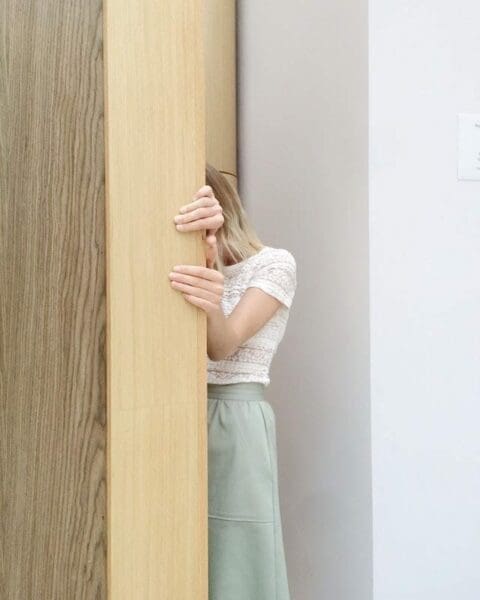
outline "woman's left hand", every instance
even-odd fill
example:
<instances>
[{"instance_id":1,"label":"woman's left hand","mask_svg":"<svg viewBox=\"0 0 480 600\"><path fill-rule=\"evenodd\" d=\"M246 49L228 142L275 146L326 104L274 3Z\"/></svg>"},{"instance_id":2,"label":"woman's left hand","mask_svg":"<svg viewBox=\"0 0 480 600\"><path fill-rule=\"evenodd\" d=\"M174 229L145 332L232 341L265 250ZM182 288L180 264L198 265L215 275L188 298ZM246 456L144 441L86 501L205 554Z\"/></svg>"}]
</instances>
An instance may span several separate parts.
<instances>
[{"instance_id":1,"label":"woman's left hand","mask_svg":"<svg viewBox=\"0 0 480 600\"><path fill-rule=\"evenodd\" d=\"M216 269L194 265L177 265L169 275L172 288L176 289L181 292L185 299L192 304L201 308L208 314L218 310L220 308L224 287L224 277L222 273Z\"/></svg>"}]
</instances>

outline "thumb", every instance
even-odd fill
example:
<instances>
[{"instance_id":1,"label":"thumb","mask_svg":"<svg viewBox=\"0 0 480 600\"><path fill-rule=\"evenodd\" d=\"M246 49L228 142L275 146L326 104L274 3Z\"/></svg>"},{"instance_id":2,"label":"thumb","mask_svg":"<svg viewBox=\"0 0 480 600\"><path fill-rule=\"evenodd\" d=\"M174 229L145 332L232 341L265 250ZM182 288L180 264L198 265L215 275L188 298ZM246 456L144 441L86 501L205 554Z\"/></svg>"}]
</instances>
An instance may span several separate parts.
<instances>
[{"instance_id":1,"label":"thumb","mask_svg":"<svg viewBox=\"0 0 480 600\"><path fill-rule=\"evenodd\" d=\"M213 233L212 235L208 235L206 238L206 242L211 245L216 244L216 237Z\"/></svg>"}]
</instances>

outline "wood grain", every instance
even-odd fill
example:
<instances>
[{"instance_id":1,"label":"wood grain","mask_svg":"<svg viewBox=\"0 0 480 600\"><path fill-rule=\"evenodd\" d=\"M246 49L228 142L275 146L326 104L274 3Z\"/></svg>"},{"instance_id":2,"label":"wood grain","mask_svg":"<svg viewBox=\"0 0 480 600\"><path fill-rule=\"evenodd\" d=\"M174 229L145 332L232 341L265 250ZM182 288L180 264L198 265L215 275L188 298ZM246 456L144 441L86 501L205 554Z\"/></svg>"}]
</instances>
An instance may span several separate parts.
<instances>
[{"instance_id":1,"label":"wood grain","mask_svg":"<svg viewBox=\"0 0 480 600\"><path fill-rule=\"evenodd\" d=\"M0 508L0 597L4 600L88 600L106 598L106 473L105 306L102 8L101 0L64 1L56 0L0 0Z\"/></svg>"},{"instance_id":2,"label":"wood grain","mask_svg":"<svg viewBox=\"0 0 480 600\"><path fill-rule=\"evenodd\" d=\"M207 134L206 145L207 160L216 168L232 174L224 176L237 188L237 128L236 59L236 0L205 0L206 89L206 130Z\"/></svg>"},{"instance_id":3,"label":"wood grain","mask_svg":"<svg viewBox=\"0 0 480 600\"><path fill-rule=\"evenodd\" d=\"M105 35L106 48L107 166L107 233L108 449L109 599L206 600L208 593L207 568L207 534L206 314L186 301L180 293L172 289L167 275L175 264L204 264L204 251L200 233L181 233L176 231L172 218L205 182L205 99L202 0L144 0L140 3L129 0L106 0Z\"/></svg>"}]
</instances>

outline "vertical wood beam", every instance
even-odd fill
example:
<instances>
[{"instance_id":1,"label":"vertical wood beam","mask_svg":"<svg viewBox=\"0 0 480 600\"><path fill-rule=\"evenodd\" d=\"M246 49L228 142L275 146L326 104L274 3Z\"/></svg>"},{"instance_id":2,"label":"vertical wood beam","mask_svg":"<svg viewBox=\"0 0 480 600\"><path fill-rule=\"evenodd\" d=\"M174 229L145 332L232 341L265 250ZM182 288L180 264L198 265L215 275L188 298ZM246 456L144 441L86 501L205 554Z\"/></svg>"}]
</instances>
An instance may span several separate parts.
<instances>
[{"instance_id":1,"label":"vertical wood beam","mask_svg":"<svg viewBox=\"0 0 480 600\"><path fill-rule=\"evenodd\" d=\"M108 501L109 597L113 599L207 599L207 441L206 412L206 313L186 302L180 294L169 286L168 274L174 264L204 264L204 251L200 234L177 233L172 218L205 181L204 18L202 0L114 0L105 0L106 90L108 416Z\"/></svg>"},{"instance_id":2,"label":"vertical wood beam","mask_svg":"<svg viewBox=\"0 0 480 600\"><path fill-rule=\"evenodd\" d=\"M213 166L222 171L230 182L237 188L237 137L236 74L236 0L205 0L206 6L205 14L206 20L205 24L206 84L206 151L207 159Z\"/></svg>"}]
</instances>

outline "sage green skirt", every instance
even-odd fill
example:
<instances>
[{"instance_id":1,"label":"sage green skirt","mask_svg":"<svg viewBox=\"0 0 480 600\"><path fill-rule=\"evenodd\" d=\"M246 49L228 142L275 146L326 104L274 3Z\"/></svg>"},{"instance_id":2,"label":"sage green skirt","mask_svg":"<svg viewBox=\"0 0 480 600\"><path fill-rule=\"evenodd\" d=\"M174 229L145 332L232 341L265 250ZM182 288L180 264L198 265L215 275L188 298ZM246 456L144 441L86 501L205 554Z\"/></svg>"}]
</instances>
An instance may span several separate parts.
<instances>
[{"instance_id":1,"label":"sage green skirt","mask_svg":"<svg viewBox=\"0 0 480 600\"><path fill-rule=\"evenodd\" d=\"M277 462L275 416L271 405L264 397L265 386L257 381L225 384L208 384L208 423L209 561L209 600L290 600L280 514Z\"/></svg>"}]
</instances>

